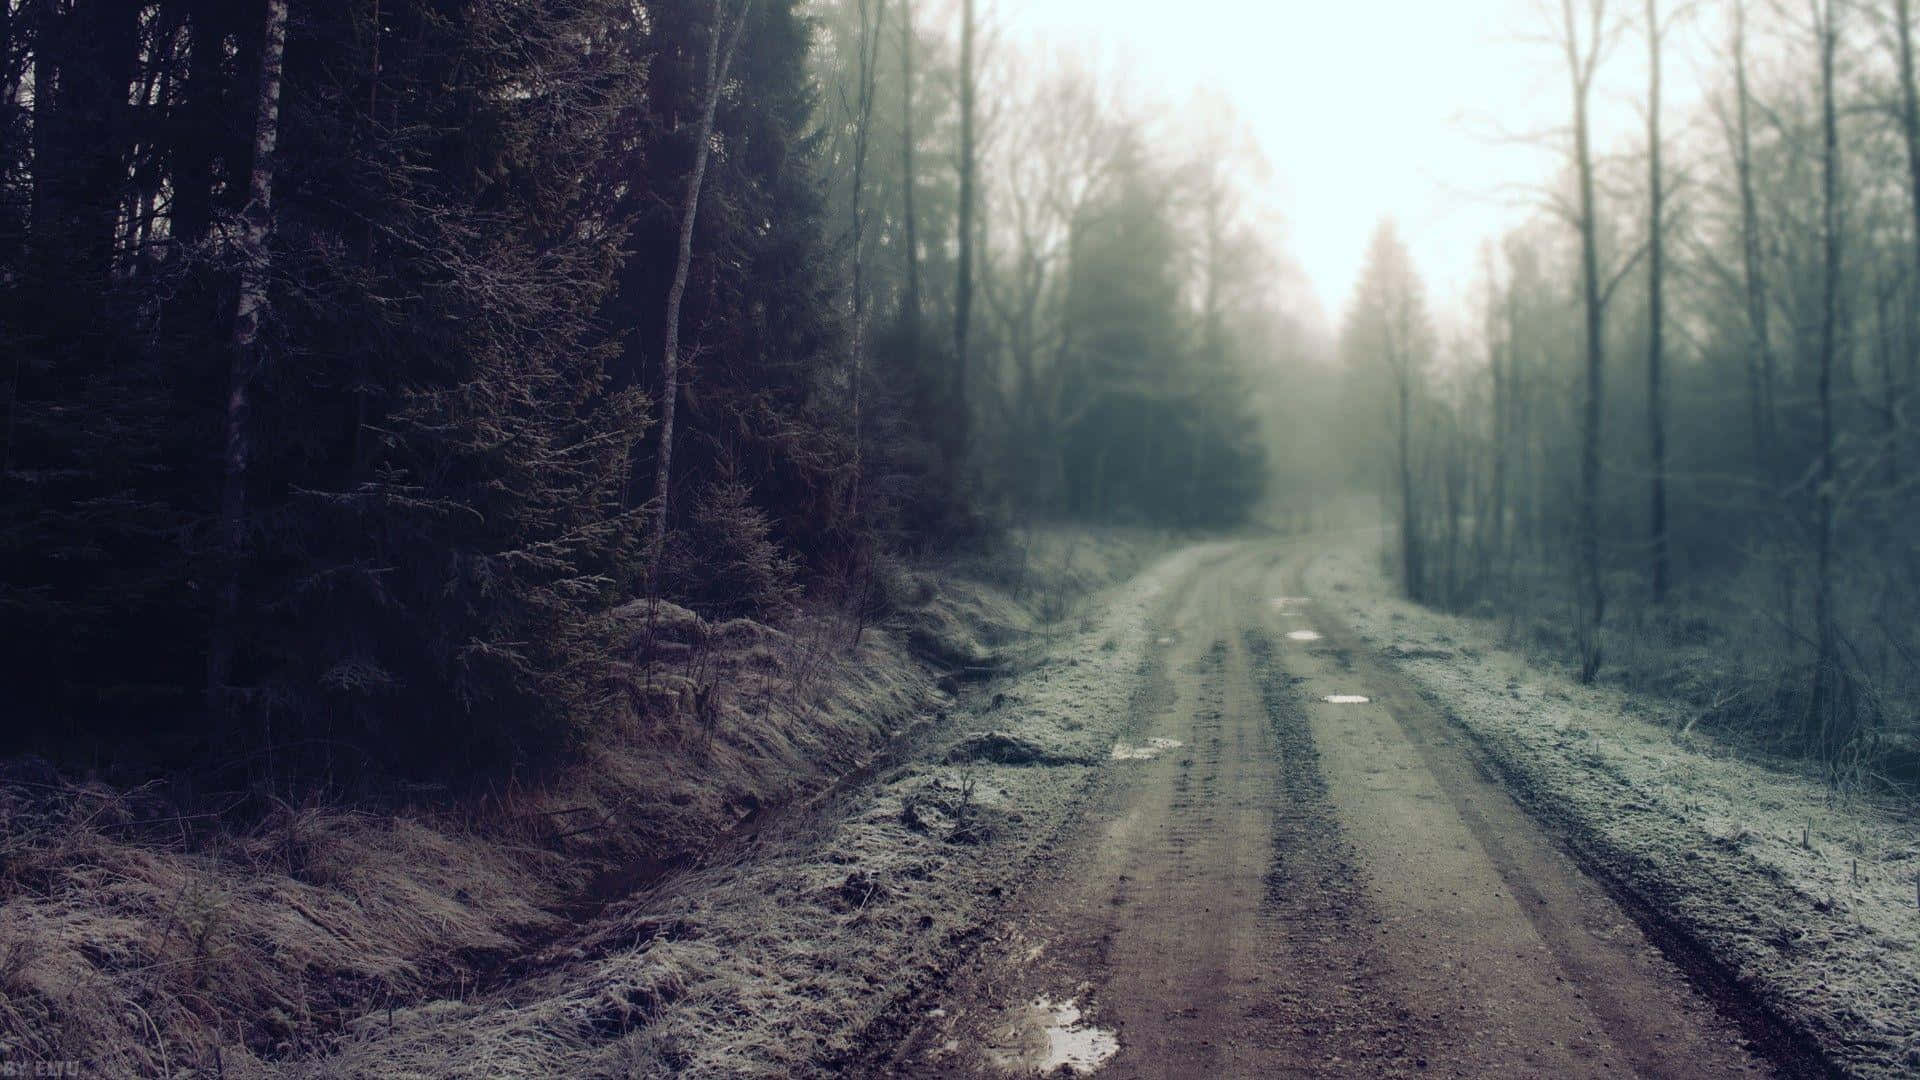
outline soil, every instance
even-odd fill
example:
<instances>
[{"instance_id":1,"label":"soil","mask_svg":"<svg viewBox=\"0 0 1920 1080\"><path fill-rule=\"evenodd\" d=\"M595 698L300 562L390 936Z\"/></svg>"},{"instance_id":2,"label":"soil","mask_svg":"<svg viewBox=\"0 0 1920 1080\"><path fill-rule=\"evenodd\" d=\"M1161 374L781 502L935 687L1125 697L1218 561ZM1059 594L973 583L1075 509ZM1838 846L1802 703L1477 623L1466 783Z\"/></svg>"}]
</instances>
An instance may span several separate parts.
<instances>
[{"instance_id":1,"label":"soil","mask_svg":"<svg viewBox=\"0 0 1920 1080\"><path fill-rule=\"evenodd\" d=\"M861 1064L866 1075L1003 1076L1063 1071L1117 1077L1240 1077L1304 1075L1516 1077L1792 1075L1818 1069L1749 1040L1757 1019L1737 1001L1704 996L1638 923L1483 772L1446 717L1324 607L1301 597L1301 569L1327 539L1247 545L1195 569L1152 634L1156 649L1127 734L1181 744L1151 759L1116 761L1093 793L1074 840L1056 847L1054 861L998 919L944 989L916 1001L917 1023Z\"/></svg>"}]
</instances>

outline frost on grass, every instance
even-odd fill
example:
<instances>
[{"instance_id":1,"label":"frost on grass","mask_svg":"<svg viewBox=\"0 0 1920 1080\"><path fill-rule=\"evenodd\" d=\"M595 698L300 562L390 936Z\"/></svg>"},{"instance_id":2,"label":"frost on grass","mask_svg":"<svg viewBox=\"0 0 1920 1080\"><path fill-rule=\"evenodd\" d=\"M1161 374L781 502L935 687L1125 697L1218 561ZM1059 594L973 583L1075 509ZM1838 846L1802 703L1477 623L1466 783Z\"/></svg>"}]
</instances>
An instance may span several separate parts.
<instances>
[{"instance_id":1,"label":"frost on grass","mask_svg":"<svg viewBox=\"0 0 1920 1080\"><path fill-rule=\"evenodd\" d=\"M1023 674L1000 685L956 735L934 741L925 762L904 767L807 814L780 819L759 836L756 849L733 865L713 866L612 905L589 925L524 962L527 975L482 998L366 1016L330 1055L286 1065L283 1075L326 1078L406 1076L675 1076L727 1078L828 1076L861 1050L860 1034L936 971L945 951L980 925L1005 889L1060 826L1130 719L1128 695L1149 644L1148 617L1166 587L1193 564L1193 551L1167 558L1137 579L1106 594L1083 627L1061 629ZM1012 764L955 747L1038 748L1061 762Z\"/></svg>"},{"instance_id":2,"label":"frost on grass","mask_svg":"<svg viewBox=\"0 0 1920 1080\"><path fill-rule=\"evenodd\" d=\"M1839 801L1818 780L1747 761L1691 730L1692 715L1676 704L1577 683L1500 648L1497 627L1428 611L1392 597L1363 553L1343 552L1315 561L1307 584L1362 636L1398 662L1476 736L1523 801L1562 824L1587 856L1684 930L1851 1074L1872 1077L1913 1076L1920 1067L1920 914L1916 901L1916 872L1920 870L1920 831L1900 809L1858 799Z\"/></svg>"},{"instance_id":3,"label":"frost on grass","mask_svg":"<svg viewBox=\"0 0 1920 1080\"><path fill-rule=\"evenodd\" d=\"M1123 741L1115 743L1109 755L1114 760L1151 760L1170 750L1179 748L1184 745L1180 740L1162 737L1151 737L1144 744L1134 745Z\"/></svg>"}]
</instances>

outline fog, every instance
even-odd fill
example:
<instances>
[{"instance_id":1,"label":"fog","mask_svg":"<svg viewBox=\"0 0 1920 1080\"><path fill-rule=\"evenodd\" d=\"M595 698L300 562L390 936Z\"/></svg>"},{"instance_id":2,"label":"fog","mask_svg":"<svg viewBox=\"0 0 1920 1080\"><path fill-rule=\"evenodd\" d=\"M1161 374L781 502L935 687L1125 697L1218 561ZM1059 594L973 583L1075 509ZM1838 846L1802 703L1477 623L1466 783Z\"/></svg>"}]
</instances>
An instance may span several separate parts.
<instances>
[{"instance_id":1,"label":"fog","mask_svg":"<svg viewBox=\"0 0 1920 1080\"><path fill-rule=\"evenodd\" d=\"M1442 4L1405 0L1363 5L1197 0L1172 20L1163 6L1130 0L1034 0L994 7L987 16L1013 49L1067 49L1110 58L1135 95L1172 106L1212 96L1229 105L1272 165L1271 177L1242 177L1279 219L1275 235L1302 265L1322 310L1337 320L1359 278L1367 236L1383 215L1398 220L1412 258L1446 318L1466 299L1480 270L1478 250L1533 214L1564 162L1556 138L1565 128L1566 73L1548 43L1558 6L1541 0L1488 0ZM1647 74L1644 52L1634 41L1616 43L1601 79L1594 117L1596 144L1632 153L1644 140L1643 108L1637 102ZM1724 34L1724 13L1704 8L1676 27L1668 58L1666 100L1676 120L1693 114ZM1713 133L1699 129L1676 138L1710 139Z\"/></svg>"}]
</instances>

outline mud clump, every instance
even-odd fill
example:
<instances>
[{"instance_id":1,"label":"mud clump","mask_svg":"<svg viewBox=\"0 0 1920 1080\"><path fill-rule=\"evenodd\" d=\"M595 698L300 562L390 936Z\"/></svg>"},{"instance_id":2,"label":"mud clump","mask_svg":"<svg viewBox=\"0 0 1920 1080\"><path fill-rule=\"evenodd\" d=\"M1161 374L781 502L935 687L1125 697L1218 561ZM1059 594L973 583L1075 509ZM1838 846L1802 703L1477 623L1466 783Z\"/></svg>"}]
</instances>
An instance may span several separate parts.
<instances>
[{"instance_id":1,"label":"mud clump","mask_svg":"<svg viewBox=\"0 0 1920 1080\"><path fill-rule=\"evenodd\" d=\"M1023 817L991 803L981 795L971 779L957 784L935 781L906 796L901 804L901 821L910 830L938 837L949 843L971 845L989 842L1004 831L1022 823Z\"/></svg>"},{"instance_id":2,"label":"mud clump","mask_svg":"<svg viewBox=\"0 0 1920 1080\"><path fill-rule=\"evenodd\" d=\"M1455 655L1451 650L1421 647L1408 648L1395 644L1386 647L1382 651L1385 656L1394 660L1441 660L1450 659Z\"/></svg>"},{"instance_id":3,"label":"mud clump","mask_svg":"<svg viewBox=\"0 0 1920 1080\"><path fill-rule=\"evenodd\" d=\"M969 734L949 749L944 760L950 764L984 762L1009 766L1087 764L1086 757L1050 749L1029 738L1001 730L988 730Z\"/></svg>"},{"instance_id":4,"label":"mud clump","mask_svg":"<svg viewBox=\"0 0 1920 1080\"><path fill-rule=\"evenodd\" d=\"M892 891L884 881L869 874L864 870L854 870L835 890L831 908L838 912L859 911L874 903L883 903L891 897Z\"/></svg>"}]
</instances>

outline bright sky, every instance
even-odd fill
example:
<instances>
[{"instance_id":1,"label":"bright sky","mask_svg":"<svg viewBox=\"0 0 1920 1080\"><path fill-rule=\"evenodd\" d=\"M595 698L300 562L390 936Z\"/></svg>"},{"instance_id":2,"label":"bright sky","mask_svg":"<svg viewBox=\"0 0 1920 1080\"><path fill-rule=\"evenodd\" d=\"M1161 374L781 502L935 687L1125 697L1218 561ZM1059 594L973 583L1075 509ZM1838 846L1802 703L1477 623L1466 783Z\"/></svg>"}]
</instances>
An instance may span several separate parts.
<instances>
[{"instance_id":1,"label":"bright sky","mask_svg":"<svg viewBox=\"0 0 1920 1080\"><path fill-rule=\"evenodd\" d=\"M1076 43L1120 59L1136 97L1176 104L1209 90L1229 99L1274 166L1275 203L1288 224L1284 246L1303 266L1329 319L1336 323L1357 277L1371 230L1382 215L1395 216L1439 312L1465 301L1477 270L1479 244L1525 217L1516 188L1545 183L1559 166L1555 153L1496 138L1496 132L1524 133L1560 122L1568 105L1565 76L1551 47L1536 40L1544 30L1535 0L1181 0L998 0L991 17L1010 39ZM1603 140L1633 147L1644 122L1631 100L1644 84L1644 37L1635 29L1615 45L1595 119ZM1669 55L1666 117L1672 126L1697 98L1694 60Z\"/></svg>"}]
</instances>

